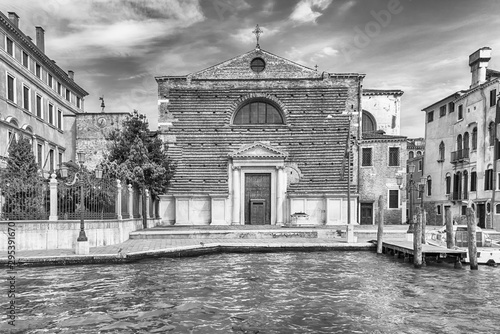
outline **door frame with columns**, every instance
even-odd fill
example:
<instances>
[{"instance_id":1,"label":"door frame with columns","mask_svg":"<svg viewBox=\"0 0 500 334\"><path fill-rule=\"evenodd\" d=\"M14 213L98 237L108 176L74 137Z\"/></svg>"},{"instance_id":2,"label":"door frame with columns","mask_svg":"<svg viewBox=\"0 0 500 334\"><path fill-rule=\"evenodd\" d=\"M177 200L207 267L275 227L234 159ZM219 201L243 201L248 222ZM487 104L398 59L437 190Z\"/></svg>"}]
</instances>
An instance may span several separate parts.
<instances>
[{"instance_id":1,"label":"door frame with columns","mask_svg":"<svg viewBox=\"0 0 500 334\"><path fill-rule=\"evenodd\" d=\"M271 146L266 142L254 142L256 143L243 145L240 149L230 154L231 161L229 172L229 184L231 197L232 213L232 225L241 225L245 224L245 178L246 174L261 173L269 173L271 176L271 225L280 225L284 224L284 215L287 185L285 170L285 165L286 153Z\"/></svg>"}]
</instances>

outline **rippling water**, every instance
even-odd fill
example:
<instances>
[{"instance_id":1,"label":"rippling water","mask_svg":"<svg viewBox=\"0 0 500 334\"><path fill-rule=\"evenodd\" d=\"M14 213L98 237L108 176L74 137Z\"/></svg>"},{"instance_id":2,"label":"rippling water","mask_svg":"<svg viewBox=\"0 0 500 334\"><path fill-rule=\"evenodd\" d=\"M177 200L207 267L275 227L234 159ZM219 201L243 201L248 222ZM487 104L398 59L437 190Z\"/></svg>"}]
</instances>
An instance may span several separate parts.
<instances>
[{"instance_id":1,"label":"rippling water","mask_svg":"<svg viewBox=\"0 0 500 334\"><path fill-rule=\"evenodd\" d=\"M409 264L393 258L368 252L317 252L309 253L289 252L291 253L222 254L180 259L158 259L123 265L104 265L60 267L20 268L17 275L17 316L16 329L23 333L468 333L500 333L500 268L480 267L478 271L456 270L447 265L435 265L416 270ZM0 332L10 328L2 320Z\"/></svg>"}]
</instances>

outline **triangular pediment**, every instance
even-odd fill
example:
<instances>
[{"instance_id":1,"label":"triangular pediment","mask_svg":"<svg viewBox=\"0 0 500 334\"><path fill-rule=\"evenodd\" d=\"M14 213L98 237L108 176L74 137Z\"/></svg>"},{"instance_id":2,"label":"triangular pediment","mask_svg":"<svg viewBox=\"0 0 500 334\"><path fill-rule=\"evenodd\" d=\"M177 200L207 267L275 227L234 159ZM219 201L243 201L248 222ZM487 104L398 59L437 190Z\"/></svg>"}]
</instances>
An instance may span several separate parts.
<instances>
[{"instance_id":1,"label":"triangular pediment","mask_svg":"<svg viewBox=\"0 0 500 334\"><path fill-rule=\"evenodd\" d=\"M254 142L256 143L242 145L244 146L228 155L234 159L247 159L251 158L260 159L283 159L287 157L287 153L273 147L268 144L260 142Z\"/></svg>"},{"instance_id":2,"label":"triangular pediment","mask_svg":"<svg viewBox=\"0 0 500 334\"><path fill-rule=\"evenodd\" d=\"M246 53L200 71L188 75L193 79L273 79L312 78L316 78L320 76L317 71L261 49L255 49ZM258 73L253 71L250 66L251 61L256 58L260 58L264 60L265 64L265 69Z\"/></svg>"}]
</instances>

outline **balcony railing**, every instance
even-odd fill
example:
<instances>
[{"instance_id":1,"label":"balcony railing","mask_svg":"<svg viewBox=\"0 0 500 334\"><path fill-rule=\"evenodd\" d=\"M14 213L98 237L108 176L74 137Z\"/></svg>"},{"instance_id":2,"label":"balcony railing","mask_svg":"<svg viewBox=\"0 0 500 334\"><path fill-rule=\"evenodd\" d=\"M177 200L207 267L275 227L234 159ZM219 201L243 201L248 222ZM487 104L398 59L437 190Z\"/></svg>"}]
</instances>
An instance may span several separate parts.
<instances>
[{"instance_id":1,"label":"balcony railing","mask_svg":"<svg viewBox=\"0 0 500 334\"><path fill-rule=\"evenodd\" d=\"M466 149L459 150L457 151L451 152L451 161L452 163L456 163L461 161L468 160L469 158L469 150L468 148Z\"/></svg>"}]
</instances>

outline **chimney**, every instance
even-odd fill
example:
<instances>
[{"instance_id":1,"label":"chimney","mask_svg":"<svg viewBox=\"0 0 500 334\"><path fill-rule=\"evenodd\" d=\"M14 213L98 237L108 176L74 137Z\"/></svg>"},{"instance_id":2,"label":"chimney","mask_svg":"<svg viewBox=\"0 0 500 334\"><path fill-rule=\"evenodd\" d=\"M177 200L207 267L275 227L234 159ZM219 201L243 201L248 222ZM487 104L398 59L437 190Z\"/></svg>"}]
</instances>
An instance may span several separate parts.
<instances>
[{"instance_id":1,"label":"chimney","mask_svg":"<svg viewBox=\"0 0 500 334\"><path fill-rule=\"evenodd\" d=\"M10 19L13 24L14 24L16 28L19 28L19 16L14 12L8 12L9 19Z\"/></svg>"},{"instance_id":2,"label":"chimney","mask_svg":"<svg viewBox=\"0 0 500 334\"><path fill-rule=\"evenodd\" d=\"M68 70L68 75L71 80L74 80L74 71L72 70Z\"/></svg>"},{"instance_id":3,"label":"chimney","mask_svg":"<svg viewBox=\"0 0 500 334\"><path fill-rule=\"evenodd\" d=\"M469 56L469 65L471 68L472 77L470 89L476 87L480 85L486 81L486 70L488 66L489 61L491 58L491 48L487 47L483 47L475 52Z\"/></svg>"},{"instance_id":4,"label":"chimney","mask_svg":"<svg viewBox=\"0 0 500 334\"><path fill-rule=\"evenodd\" d=\"M44 30L42 27L38 26L36 28L36 44L39 49L44 53L45 53L45 49L44 34Z\"/></svg>"}]
</instances>

